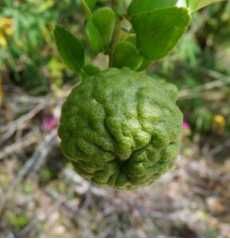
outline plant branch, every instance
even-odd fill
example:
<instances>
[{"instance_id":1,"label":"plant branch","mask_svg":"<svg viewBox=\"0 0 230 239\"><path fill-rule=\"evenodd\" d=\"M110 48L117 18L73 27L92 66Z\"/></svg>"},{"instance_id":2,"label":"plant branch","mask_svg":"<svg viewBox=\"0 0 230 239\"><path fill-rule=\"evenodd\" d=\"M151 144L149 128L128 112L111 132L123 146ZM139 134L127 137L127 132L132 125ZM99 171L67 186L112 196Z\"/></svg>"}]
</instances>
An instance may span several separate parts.
<instances>
[{"instance_id":1,"label":"plant branch","mask_svg":"<svg viewBox=\"0 0 230 239\"><path fill-rule=\"evenodd\" d=\"M116 6L116 1L118 0L111 0L111 4L112 8L115 8Z\"/></svg>"}]
</instances>

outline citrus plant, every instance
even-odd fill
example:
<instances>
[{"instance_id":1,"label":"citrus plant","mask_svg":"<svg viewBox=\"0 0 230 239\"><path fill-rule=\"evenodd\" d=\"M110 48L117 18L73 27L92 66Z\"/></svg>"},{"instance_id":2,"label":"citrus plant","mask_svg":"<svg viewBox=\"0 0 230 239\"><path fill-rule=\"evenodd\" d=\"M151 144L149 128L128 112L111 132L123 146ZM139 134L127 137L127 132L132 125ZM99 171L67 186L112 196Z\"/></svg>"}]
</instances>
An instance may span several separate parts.
<instances>
[{"instance_id":1,"label":"citrus plant","mask_svg":"<svg viewBox=\"0 0 230 239\"><path fill-rule=\"evenodd\" d=\"M54 33L57 47L66 65L81 76L81 84L75 87L67 98L63 106L59 132L63 153L72 163L78 173L84 177L100 185L109 185L121 189L132 189L142 185L150 184L171 167L178 152L182 121L182 115L176 103L178 90L173 84L167 83L162 79L149 77L145 70L149 64L166 56L176 45L190 24L192 13L197 10L215 1L216 0L202 0L198 1L192 0L183 1L171 0L132 0L106 1L105 6L98 7L96 0L82 0L81 3L86 15L85 30L85 39L78 39L62 26L56 26ZM103 70L90 63L86 54L88 47L95 55L102 53L109 56L108 69Z\"/></svg>"}]
</instances>

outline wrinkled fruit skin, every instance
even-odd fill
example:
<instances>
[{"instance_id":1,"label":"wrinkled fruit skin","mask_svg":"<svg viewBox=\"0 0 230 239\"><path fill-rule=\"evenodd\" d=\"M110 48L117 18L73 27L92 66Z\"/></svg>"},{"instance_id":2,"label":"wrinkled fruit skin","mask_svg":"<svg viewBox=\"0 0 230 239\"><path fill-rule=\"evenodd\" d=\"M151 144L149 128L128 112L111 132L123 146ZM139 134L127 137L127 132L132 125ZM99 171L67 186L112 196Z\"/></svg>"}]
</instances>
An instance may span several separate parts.
<instances>
[{"instance_id":1,"label":"wrinkled fruit skin","mask_svg":"<svg viewBox=\"0 0 230 239\"><path fill-rule=\"evenodd\" d=\"M175 86L158 79L154 79L148 76L143 72L134 72L127 68L121 69L110 68L93 76L87 77L82 81L81 85L75 88L67 99L63 106L59 134L61 141L61 146L64 153L72 162L77 172L84 177L100 185L109 185L121 189L132 189L142 185L146 185L151 183L171 167L178 151L182 121L182 114L176 104L177 90Z\"/></svg>"}]
</instances>

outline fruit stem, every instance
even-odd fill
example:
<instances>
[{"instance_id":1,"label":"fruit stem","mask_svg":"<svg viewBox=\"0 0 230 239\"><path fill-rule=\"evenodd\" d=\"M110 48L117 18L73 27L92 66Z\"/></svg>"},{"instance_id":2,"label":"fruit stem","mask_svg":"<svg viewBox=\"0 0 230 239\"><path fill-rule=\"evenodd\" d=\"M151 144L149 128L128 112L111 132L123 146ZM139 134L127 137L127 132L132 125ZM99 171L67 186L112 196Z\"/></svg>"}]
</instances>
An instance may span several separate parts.
<instances>
[{"instance_id":1,"label":"fruit stem","mask_svg":"<svg viewBox=\"0 0 230 239\"><path fill-rule=\"evenodd\" d=\"M111 4L112 8L115 8L116 4L116 0L111 0Z\"/></svg>"}]
</instances>

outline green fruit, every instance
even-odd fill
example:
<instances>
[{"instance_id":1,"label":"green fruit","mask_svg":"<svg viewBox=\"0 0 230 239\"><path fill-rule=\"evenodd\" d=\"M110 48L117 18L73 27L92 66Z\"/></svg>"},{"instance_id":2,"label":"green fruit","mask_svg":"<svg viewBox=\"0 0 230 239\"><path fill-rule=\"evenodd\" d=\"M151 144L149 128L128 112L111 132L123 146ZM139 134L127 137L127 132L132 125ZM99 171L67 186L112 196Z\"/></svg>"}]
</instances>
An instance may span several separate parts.
<instances>
[{"instance_id":1,"label":"green fruit","mask_svg":"<svg viewBox=\"0 0 230 239\"><path fill-rule=\"evenodd\" d=\"M62 141L61 144L64 154L71 160L77 172L84 177L100 185L110 185L120 189L131 189L141 185L146 185L151 183L172 166L174 160L177 154L180 138L182 119L182 114L176 104L177 90L175 86L162 80L152 78L148 76L143 72L135 72L127 68L119 69L111 68L95 75L84 78L80 86L75 87L72 92L65 102L63 107L59 134Z\"/></svg>"}]
</instances>

